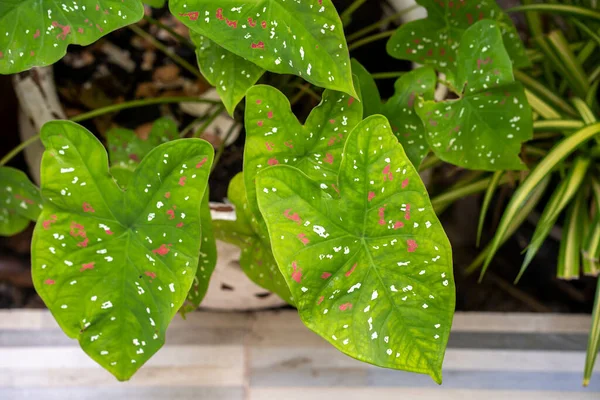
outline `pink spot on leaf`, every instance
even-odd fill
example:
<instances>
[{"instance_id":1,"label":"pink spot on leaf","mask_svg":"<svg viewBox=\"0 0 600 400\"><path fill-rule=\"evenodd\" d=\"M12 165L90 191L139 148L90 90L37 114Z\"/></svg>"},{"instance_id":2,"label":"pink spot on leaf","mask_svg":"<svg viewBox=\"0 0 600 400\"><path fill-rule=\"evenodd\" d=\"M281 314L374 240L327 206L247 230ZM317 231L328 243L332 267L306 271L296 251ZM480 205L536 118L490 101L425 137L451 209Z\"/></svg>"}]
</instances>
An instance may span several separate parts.
<instances>
[{"instance_id":1,"label":"pink spot on leaf","mask_svg":"<svg viewBox=\"0 0 600 400\"><path fill-rule=\"evenodd\" d=\"M84 212L87 213L95 213L95 211L93 207L88 203L87 202L83 202L82 207Z\"/></svg>"},{"instance_id":2,"label":"pink spot on leaf","mask_svg":"<svg viewBox=\"0 0 600 400\"><path fill-rule=\"evenodd\" d=\"M47 285L54 285L55 283L55 281L51 279L46 279L44 283Z\"/></svg>"},{"instance_id":3,"label":"pink spot on leaf","mask_svg":"<svg viewBox=\"0 0 600 400\"><path fill-rule=\"evenodd\" d=\"M145 275L151 278L151 279L155 279L157 275L156 274L155 272L147 271L145 271Z\"/></svg>"},{"instance_id":4,"label":"pink spot on leaf","mask_svg":"<svg viewBox=\"0 0 600 400\"><path fill-rule=\"evenodd\" d=\"M50 219L48 220L43 221L42 225L45 230L49 229L51 225L57 221L57 216L55 215L51 215Z\"/></svg>"},{"instance_id":5,"label":"pink spot on leaf","mask_svg":"<svg viewBox=\"0 0 600 400\"><path fill-rule=\"evenodd\" d=\"M323 272L321 276L321 279L329 279L327 278L331 277L332 274L328 272Z\"/></svg>"},{"instance_id":6,"label":"pink spot on leaf","mask_svg":"<svg viewBox=\"0 0 600 400\"><path fill-rule=\"evenodd\" d=\"M357 263L355 263L351 268L351 269L346 272L345 275L346 277L350 277L353 272L354 272L357 265Z\"/></svg>"},{"instance_id":7,"label":"pink spot on leaf","mask_svg":"<svg viewBox=\"0 0 600 400\"><path fill-rule=\"evenodd\" d=\"M293 280L297 282L298 283L300 283L302 278L302 269L297 266L297 262L293 260L292 265L293 271L291 276Z\"/></svg>"},{"instance_id":8,"label":"pink spot on leaf","mask_svg":"<svg viewBox=\"0 0 600 400\"><path fill-rule=\"evenodd\" d=\"M408 239L407 242L407 251L410 252L414 252L417 248L418 246L415 240L411 239Z\"/></svg>"},{"instance_id":9,"label":"pink spot on leaf","mask_svg":"<svg viewBox=\"0 0 600 400\"><path fill-rule=\"evenodd\" d=\"M393 227L394 230L399 229L404 227L404 223L400 221L396 221Z\"/></svg>"},{"instance_id":10,"label":"pink spot on leaf","mask_svg":"<svg viewBox=\"0 0 600 400\"><path fill-rule=\"evenodd\" d=\"M389 164L383 169L382 173L384 176L384 181L388 180L391 181L393 180L393 175L391 171L391 167Z\"/></svg>"},{"instance_id":11,"label":"pink spot on leaf","mask_svg":"<svg viewBox=\"0 0 600 400\"><path fill-rule=\"evenodd\" d=\"M152 253L157 254L161 256L164 256L169 253L170 249L165 244L161 244L161 245L159 248L152 250ZM169 246L171 246L170 244Z\"/></svg>"},{"instance_id":12,"label":"pink spot on leaf","mask_svg":"<svg viewBox=\"0 0 600 400\"><path fill-rule=\"evenodd\" d=\"M403 180L401 186L403 189L406 188L407 184L408 186L409 180L408 178L407 178Z\"/></svg>"},{"instance_id":13,"label":"pink spot on leaf","mask_svg":"<svg viewBox=\"0 0 600 400\"><path fill-rule=\"evenodd\" d=\"M350 303L344 303L339 306L340 311L345 311L349 309L352 309L352 304Z\"/></svg>"},{"instance_id":14,"label":"pink spot on leaf","mask_svg":"<svg viewBox=\"0 0 600 400\"><path fill-rule=\"evenodd\" d=\"M298 214L297 213L291 214L290 215L291 209L286 209L284 212L284 216L288 219L289 219L295 222L299 225L301 224L302 220Z\"/></svg>"},{"instance_id":15,"label":"pink spot on leaf","mask_svg":"<svg viewBox=\"0 0 600 400\"><path fill-rule=\"evenodd\" d=\"M268 160L268 163L271 167L272 166L279 164L278 160L276 158L272 158Z\"/></svg>"},{"instance_id":16,"label":"pink spot on leaf","mask_svg":"<svg viewBox=\"0 0 600 400\"><path fill-rule=\"evenodd\" d=\"M94 269L95 265L95 262L92 262L88 263L82 264L82 269L81 267L80 272L82 272L86 270L90 270Z\"/></svg>"},{"instance_id":17,"label":"pink spot on leaf","mask_svg":"<svg viewBox=\"0 0 600 400\"><path fill-rule=\"evenodd\" d=\"M186 176L181 176L178 182L178 184L181 186L185 186L187 178Z\"/></svg>"},{"instance_id":18,"label":"pink spot on leaf","mask_svg":"<svg viewBox=\"0 0 600 400\"><path fill-rule=\"evenodd\" d=\"M324 159L324 163L325 162L331 165L332 164L333 164L334 159L332 155L330 153L326 153L326 155Z\"/></svg>"},{"instance_id":19,"label":"pink spot on leaf","mask_svg":"<svg viewBox=\"0 0 600 400\"><path fill-rule=\"evenodd\" d=\"M299 233L297 237L304 245L308 245L306 244L310 243L310 240L307 238L305 233Z\"/></svg>"},{"instance_id":20,"label":"pink spot on leaf","mask_svg":"<svg viewBox=\"0 0 600 400\"><path fill-rule=\"evenodd\" d=\"M207 161L207 157L205 157L197 164L196 165L196 169L198 169L204 166L204 165Z\"/></svg>"},{"instance_id":21,"label":"pink spot on leaf","mask_svg":"<svg viewBox=\"0 0 600 400\"><path fill-rule=\"evenodd\" d=\"M267 113L267 117L270 119L274 118L273 117L273 111L270 111Z\"/></svg>"},{"instance_id":22,"label":"pink spot on leaf","mask_svg":"<svg viewBox=\"0 0 600 400\"><path fill-rule=\"evenodd\" d=\"M268 151L272 151L273 149L274 144L270 142L265 142L265 146Z\"/></svg>"},{"instance_id":23,"label":"pink spot on leaf","mask_svg":"<svg viewBox=\"0 0 600 400\"><path fill-rule=\"evenodd\" d=\"M374 198L375 198L375 193L371 191L371 192L368 193L368 197L367 198L369 202Z\"/></svg>"}]
</instances>

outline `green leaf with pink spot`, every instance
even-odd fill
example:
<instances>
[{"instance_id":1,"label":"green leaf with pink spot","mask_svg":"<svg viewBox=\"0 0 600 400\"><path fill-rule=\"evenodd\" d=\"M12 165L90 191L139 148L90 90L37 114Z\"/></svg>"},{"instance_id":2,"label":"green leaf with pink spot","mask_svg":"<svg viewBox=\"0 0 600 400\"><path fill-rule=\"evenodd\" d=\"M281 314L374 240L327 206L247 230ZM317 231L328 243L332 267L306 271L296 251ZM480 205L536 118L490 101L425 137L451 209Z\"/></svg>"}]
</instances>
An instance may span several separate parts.
<instances>
[{"instance_id":1,"label":"green leaf with pink spot","mask_svg":"<svg viewBox=\"0 0 600 400\"><path fill-rule=\"evenodd\" d=\"M428 374L439 384L442 378L441 367L454 313L455 297L450 244L433 209L426 190L418 174L390 129L389 123L383 116L372 116L360 123L348 136L339 173L338 194L321 189L319 184L295 168L287 166L268 168L258 174L256 184L260 209L267 223L275 259L290 288L303 322L341 351L357 359L380 366Z\"/></svg>"},{"instance_id":2,"label":"green leaf with pink spot","mask_svg":"<svg viewBox=\"0 0 600 400\"><path fill-rule=\"evenodd\" d=\"M111 166L110 171L117 181L122 187L126 187L136 168L140 161L153 149L160 144L179 138L177 125L175 121L167 117L163 117L154 122L150 131L146 136L140 137L132 130L120 128L113 128L107 132L107 144L110 162Z\"/></svg>"},{"instance_id":3,"label":"green leaf with pink spot","mask_svg":"<svg viewBox=\"0 0 600 400\"><path fill-rule=\"evenodd\" d=\"M342 151L348 134L362 119L362 105L352 97L344 93L328 90L324 91L321 103L312 110L306 121L305 126L301 124L292 112L290 104L286 96L272 86L256 85L247 92L245 121L246 131L246 141L244 153L244 176L250 210L257 216L260 216L256 196L255 177L260 170L273 165L285 164L294 166L325 187L333 188L337 180Z\"/></svg>"},{"instance_id":4,"label":"green leaf with pink spot","mask_svg":"<svg viewBox=\"0 0 600 400\"><path fill-rule=\"evenodd\" d=\"M397 79L394 85L395 90L394 95L385 102L382 102L375 81L371 75L357 60L353 59L352 64L353 71L360 81L361 93L367 93L368 97L363 98L361 103L364 108L365 117L376 114L381 114L387 117L394 133L403 147L410 161L418 168L430 150L425 135L425 129L421 120L414 110L419 98L433 101L437 80L434 70L429 67L422 67L409 72Z\"/></svg>"},{"instance_id":5,"label":"green leaf with pink spot","mask_svg":"<svg viewBox=\"0 0 600 400\"><path fill-rule=\"evenodd\" d=\"M42 209L42 200L38 189L29 179L25 173L17 169L9 167L0 167L0 236L11 236L21 232L28 226L31 221L36 221Z\"/></svg>"},{"instance_id":6,"label":"green leaf with pink spot","mask_svg":"<svg viewBox=\"0 0 600 400\"><path fill-rule=\"evenodd\" d=\"M78 340L86 353L120 380L127 380L164 344L167 326L183 303L194 280L199 258L201 230L200 204L205 192L214 152L211 144L199 139L177 140L162 144L149 152L136 169L126 190L121 189L109 173L107 154L99 141L86 129L72 122L53 120L42 127L41 138L46 148L42 161L42 193L45 203L34 232L32 244L32 271L35 288L67 335Z\"/></svg>"},{"instance_id":7,"label":"green leaf with pink spot","mask_svg":"<svg viewBox=\"0 0 600 400\"><path fill-rule=\"evenodd\" d=\"M89 45L110 32L138 21L143 17L143 3L139 0L80 0L76 2L62 2L51 0L3 0L0 4L0 74L7 74L20 72L36 66L44 66L52 64L62 58L66 53L68 44Z\"/></svg>"},{"instance_id":8,"label":"green leaf with pink spot","mask_svg":"<svg viewBox=\"0 0 600 400\"><path fill-rule=\"evenodd\" d=\"M352 77L348 50L341 21L331 0L292 1L278 0L254 0L250 1L224 0L217 2L213 0L170 0L169 5L171 12L193 31L208 38L229 51L271 72L296 75L317 86L340 91L356 96L352 82Z\"/></svg>"},{"instance_id":9,"label":"green leaf with pink spot","mask_svg":"<svg viewBox=\"0 0 600 400\"><path fill-rule=\"evenodd\" d=\"M249 61L227 50L205 36L196 33L191 30L190 35L192 40L196 46L196 52L198 64L201 72L208 82L215 87L229 114L232 115L237 105L243 98L249 88L253 86L264 73L264 69Z\"/></svg>"},{"instance_id":10,"label":"green leaf with pink spot","mask_svg":"<svg viewBox=\"0 0 600 400\"><path fill-rule=\"evenodd\" d=\"M256 284L276 294L288 303L293 304L290 291L273 257L267 231L258 221L249 209L244 181L243 173L239 173L231 180L228 190L228 199L235 206L236 216L236 221L218 220L213 221L216 239L238 246L241 250L240 265L245 274Z\"/></svg>"},{"instance_id":11,"label":"green leaf with pink spot","mask_svg":"<svg viewBox=\"0 0 600 400\"><path fill-rule=\"evenodd\" d=\"M140 136L131 130L119 128L112 129L107 133L108 151L111 165L110 172L122 188L126 188L141 160L156 147L163 143L177 139L179 135L176 122L172 118L164 117L154 122L150 131L146 136ZM209 205L209 193L208 188L202 200L201 219L202 233L199 265L194 282L188 296L188 302L184 308L183 313L196 309L206 294L210 277L216 265L217 254L215 241L212 228L212 222Z\"/></svg>"},{"instance_id":12,"label":"green leaf with pink spot","mask_svg":"<svg viewBox=\"0 0 600 400\"><path fill-rule=\"evenodd\" d=\"M466 168L484 170L519 170L527 168L519 158L522 142L529 140L533 137L532 112L521 84L514 81L511 62L508 54L502 45L502 36L496 22L485 20L475 24L466 31L457 53L458 66L457 73L457 86L462 92L459 99L442 102L425 101L417 106L417 112L424 124L427 131L426 138L433 152L444 161Z\"/></svg>"},{"instance_id":13,"label":"green leaf with pink spot","mask_svg":"<svg viewBox=\"0 0 600 400\"><path fill-rule=\"evenodd\" d=\"M424 19L413 21L402 25L394 34L387 43L387 51L392 57L414 61L421 64L430 65L447 75L451 82L457 67L457 57L456 52L464 32L477 21L484 19L488 19L496 21L501 31L503 42L516 68L527 67L530 63L518 33L509 16L500 9L495 0L483 0L479 1L465 0L417 0L418 3L427 9L428 17Z\"/></svg>"}]
</instances>

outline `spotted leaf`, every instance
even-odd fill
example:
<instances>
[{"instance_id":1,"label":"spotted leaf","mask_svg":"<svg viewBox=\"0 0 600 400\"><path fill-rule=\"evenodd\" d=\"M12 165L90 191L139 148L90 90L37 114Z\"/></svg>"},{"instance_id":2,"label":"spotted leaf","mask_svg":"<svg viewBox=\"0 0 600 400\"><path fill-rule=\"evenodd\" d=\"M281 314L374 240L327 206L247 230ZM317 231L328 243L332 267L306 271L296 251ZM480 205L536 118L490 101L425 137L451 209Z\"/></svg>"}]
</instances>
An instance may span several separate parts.
<instances>
[{"instance_id":1,"label":"spotted leaf","mask_svg":"<svg viewBox=\"0 0 600 400\"><path fill-rule=\"evenodd\" d=\"M164 343L167 326L184 301L193 282L200 254L200 204L205 191L213 155L212 145L202 140L196 139L175 140L158 146L141 161L125 191L118 186L109 173L107 155L100 142L88 131L76 124L65 121L48 122L42 129L41 138L46 148L42 161L42 194L45 204L34 233L32 244L32 271L35 288L67 335L77 339L86 353L120 380L128 380Z\"/></svg>"},{"instance_id":2,"label":"spotted leaf","mask_svg":"<svg viewBox=\"0 0 600 400\"><path fill-rule=\"evenodd\" d=\"M178 131L176 123L172 119L164 117L155 121L149 133L139 136L132 130L120 128L113 128L107 132L107 137L109 157L111 166L110 170L111 174L115 177L121 186L126 187L135 169L142 159L153 149L160 144L178 138Z\"/></svg>"},{"instance_id":3,"label":"spotted leaf","mask_svg":"<svg viewBox=\"0 0 600 400\"><path fill-rule=\"evenodd\" d=\"M341 21L331 0L288 1L282 0L254 0L250 1L224 0L217 2L213 0L170 0L169 4L171 12L193 31L210 39L227 50L253 63L266 70L283 74L295 74L318 86L344 92L355 96L350 67L349 55Z\"/></svg>"},{"instance_id":4,"label":"spotted leaf","mask_svg":"<svg viewBox=\"0 0 600 400\"><path fill-rule=\"evenodd\" d=\"M206 37L192 31L191 36L192 40L196 46L196 54L199 67L203 75L211 85L215 86L218 93L231 116L237 105L243 98L249 88L255 84L264 73L264 69L249 61L225 49Z\"/></svg>"},{"instance_id":5,"label":"spotted leaf","mask_svg":"<svg viewBox=\"0 0 600 400\"><path fill-rule=\"evenodd\" d=\"M433 100L437 80L434 70L429 67L421 67L406 74L395 81L395 94L385 102L382 103L375 81L367 70L353 58L352 63L353 71L360 81L361 93L368 93L368 97L364 97L361 104L363 104L365 116L381 114L387 117L394 133L402 145L410 161L418 167L429 151L425 135L425 129L421 120L414 110L418 99Z\"/></svg>"},{"instance_id":6,"label":"spotted leaf","mask_svg":"<svg viewBox=\"0 0 600 400\"><path fill-rule=\"evenodd\" d=\"M258 85L248 90L245 123L247 136L244 157L244 176L250 210L257 216L260 216L256 196L255 178L258 171L271 165L284 164L295 166L325 187L333 188L336 182L343 148L347 135L362 119L362 106L358 101L346 94L329 90L325 91L321 102L309 115L303 127L292 112L288 99L276 89L270 86Z\"/></svg>"},{"instance_id":7,"label":"spotted leaf","mask_svg":"<svg viewBox=\"0 0 600 400\"><path fill-rule=\"evenodd\" d=\"M243 173L239 173L231 180L228 190L228 198L235 207L236 211L236 221L214 220L215 238L237 246L241 249L240 265L245 274L256 284L276 294L290 304L293 304L290 291L285 280L281 274L273 257L267 231L258 222L248 207Z\"/></svg>"},{"instance_id":8,"label":"spotted leaf","mask_svg":"<svg viewBox=\"0 0 600 400\"><path fill-rule=\"evenodd\" d=\"M465 0L417 0L418 3L427 9L428 17L423 19L404 24L397 30L387 43L387 51L392 57L414 61L422 64L431 65L440 71L446 73L450 79L454 76L457 65L457 57L456 53L463 34L467 29L479 20L488 19L496 21L501 32L503 41L516 68L529 66L529 61L517 31L509 16L500 9L495 0L483 0L479 1Z\"/></svg>"},{"instance_id":9,"label":"spotted leaf","mask_svg":"<svg viewBox=\"0 0 600 400\"><path fill-rule=\"evenodd\" d=\"M477 23L466 31L457 54L458 58L457 81L463 93L459 99L442 102L426 101L417 106L417 111L427 130L426 138L431 148L438 157L447 162L470 169L493 170L518 170L527 168L519 158L521 143L531 139L533 135L532 113L521 84L514 81L510 59L502 44L501 33L495 22L485 20Z\"/></svg>"},{"instance_id":10,"label":"spotted leaf","mask_svg":"<svg viewBox=\"0 0 600 400\"><path fill-rule=\"evenodd\" d=\"M22 231L28 226L30 221L36 221L42 209L42 200L38 188L32 183L24 172L10 167L0 167L0 236L9 236L14 235Z\"/></svg>"},{"instance_id":11,"label":"spotted leaf","mask_svg":"<svg viewBox=\"0 0 600 400\"><path fill-rule=\"evenodd\" d=\"M279 166L263 170L257 177L258 198L260 209L267 223L275 259L289 286L303 322L341 351L353 357L379 366L429 374L436 382L441 383L441 367L454 312L455 296L450 245L430 202L426 189L390 128L387 120L381 116L372 116L360 123L348 137L339 174L339 195L332 196L299 170L288 166Z\"/></svg>"},{"instance_id":12,"label":"spotted leaf","mask_svg":"<svg viewBox=\"0 0 600 400\"><path fill-rule=\"evenodd\" d=\"M68 2L61 2L53 0L3 0L0 4L0 73L5 74L21 72L36 66L44 66L52 64L64 56L69 44L89 45L110 32L136 22L143 17L143 6L140 0L83 0Z\"/></svg>"}]
</instances>

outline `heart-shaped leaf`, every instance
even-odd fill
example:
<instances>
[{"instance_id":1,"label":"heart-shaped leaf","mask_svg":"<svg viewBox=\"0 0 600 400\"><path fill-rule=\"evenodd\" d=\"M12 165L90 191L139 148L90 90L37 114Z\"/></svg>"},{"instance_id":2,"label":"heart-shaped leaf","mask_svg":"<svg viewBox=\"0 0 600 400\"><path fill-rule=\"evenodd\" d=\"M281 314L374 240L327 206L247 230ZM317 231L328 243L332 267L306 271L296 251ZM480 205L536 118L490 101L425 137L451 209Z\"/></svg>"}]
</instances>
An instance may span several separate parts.
<instances>
[{"instance_id":1,"label":"heart-shaped leaf","mask_svg":"<svg viewBox=\"0 0 600 400\"><path fill-rule=\"evenodd\" d=\"M231 180L228 190L228 199L236 208L236 221L214 220L215 238L237 246L241 249L240 265L245 274L256 284L276 294L288 303L293 304L290 291L285 280L277 266L272 254L267 231L262 227L249 209L245 189L243 173L239 173Z\"/></svg>"},{"instance_id":2,"label":"heart-shaped leaf","mask_svg":"<svg viewBox=\"0 0 600 400\"><path fill-rule=\"evenodd\" d=\"M154 122L150 131L145 136L139 136L132 130L120 128L113 128L107 132L107 143L111 167L110 172L117 180L122 187L126 187L134 171L142 159L153 149L158 145L178 138L178 133L177 124L171 118L163 117Z\"/></svg>"},{"instance_id":3,"label":"heart-shaped leaf","mask_svg":"<svg viewBox=\"0 0 600 400\"><path fill-rule=\"evenodd\" d=\"M171 12L193 31L207 37L229 51L269 71L284 74L293 74L301 77L317 86L345 92L356 97L352 83L349 55L341 21L331 0L314 0L301 2L280 0L255 0L249 1L227 0L216 2L212 0L170 0L169 5Z\"/></svg>"},{"instance_id":4,"label":"heart-shaped leaf","mask_svg":"<svg viewBox=\"0 0 600 400\"><path fill-rule=\"evenodd\" d=\"M402 145L409 159L417 169L430 150L426 139L425 129L421 120L414 110L418 99L433 100L437 81L434 70L429 67L423 67L409 72L396 80L394 87L395 91L393 96L389 98L387 102L382 103L375 81L371 75L357 60L352 59L352 70L358 77L363 98L361 103L364 108L365 117L376 114L381 114L387 117L394 133Z\"/></svg>"},{"instance_id":5,"label":"heart-shaped leaf","mask_svg":"<svg viewBox=\"0 0 600 400\"><path fill-rule=\"evenodd\" d=\"M466 31L457 53L458 61L457 78L458 86L463 92L459 99L436 103L432 101L426 101L418 105L416 110L423 122L427 131L426 139L434 153L444 161L467 168L485 170L518 170L527 168L519 158L522 142L530 140L533 136L532 112L521 84L514 81L511 62L507 52L503 47L501 32L494 21L484 20L475 24Z\"/></svg>"},{"instance_id":6,"label":"heart-shaped leaf","mask_svg":"<svg viewBox=\"0 0 600 400\"><path fill-rule=\"evenodd\" d=\"M140 136L131 130L117 128L110 130L107 134L109 157L111 164L110 172L122 188L126 188L139 163L148 153L161 144L175 139L179 136L176 122L170 118L164 117L155 121L146 136ZM202 241L199 262L195 280L187 299L189 303L182 312L184 314L197 308L204 297L208 287L210 277L216 265L217 251L212 226L212 222L209 205L209 192L207 188L202 200L201 211Z\"/></svg>"},{"instance_id":7,"label":"heart-shaped leaf","mask_svg":"<svg viewBox=\"0 0 600 400\"><path fill-rule=\"evenodd\" d=\"M24 172L10 167L0 167L0 236L12 236L22 231L28 226L30 221L36 221L42 209L42 200L38 188L32 183Z\"/></svg>"},{"instance_id":8,"label":"heart-shaped leaf","mask_svg":"<svg viewBox=\"0 0 600 400\"><path fill-rule=\"evenodd\" d=\"M191 30L190 35L192 40L196 46L196 54L199 67L203 75L209 83L215 87L229 114L233 115L235 108L245 95L247 90L255 84L264 73L264 69L249 61L227 50L205 36L196 33Z\"/></svg>"},{"instance_id":9,"label":"heart-shaped leaf","mask_svg":"<svg viewBox=\"0 0 600 400\"><path fill-rule=\"evenodd\" d=\"M360 123L348 137L339 174L339 196L332 196L299 170L288 166L268 168L258 174L256 184L260 209L268 225L274 256L287 282L304 323L343 352L362 361L385 367L430 374L437 383L441 382L441 366L454 312L455 297L450 244L434 211L423 183L390 129L388 121L383 116L372 116Z\"/></svg>"},{"instance_id":10,"label":"heart-shaped leaf","mask_svg":"<svg viewBox=\"0 0 600 400\"><path fill-rule=\"evenodd\" d=\"M46 149L42 161L42 194L45 204L34 233L32 245L32 271L35 288L67 335L78 340L86 353L120 380L129 379L164 343L167 326L185 299L194 280L200 251L200 204L205 191L213 155L212 145L202 140L192 139L172 141L156 147L141 161L125 192L118 186L109 173L107 154L99 141L83 127L67 121L52 121L42 127L41 137Z\"/></svg>"},{"instance_id":11,"label":"heart-shaped leaf","mask_svg":"<svg viewBox=\"0 0 600 400\"><path fill-rule=\"evenodd\" d=\"M501 32L503 42L516 68L527 67L530 63L518 33L509 16L502 11L494 0L469 1L437 0L417 0L418 3L427 9L428 17L404 24L397 30L387 43L387 51L392 57L414 61L419 63L433 66L438 70L447 74L451 81L457 67L457 57L456 52L464 32L477 21L484 19L495 20ZM495 47L490 49L495 52Z\"/></svg>"},{"instance_id":12,"label":"heart-shaped leaf","mask_svg":"<svg viewBox=\"0 0 600 400\"><path fill-rule=\"evenodd\" d=\"M0 4L0 73L5 74L20 72L36 66L44 66L52 64L64 56L69 44L89 45L110 32L138 21L143 17L143 4L138 0L80 0L76 2L61 2L53 0L3 0Z\"/></svg>"},{"instance_id":13,"label":"heart-shaped leaf","mask_svg":"<svg viewBox=\"0 0 600 400\"><path fill-rule=\"evenodd\" d=\"M270 86L258 85L248 90L245 120L246 140L244 155L244 176L250 209L256 216L260 216L256 196L255 178L260 169L277 164L293 165L327 188L336 183L342 152L347 135L362 119L362 107L360 103L345 93L326 90L320 104L312 110L303 127L292 112L288 99L278 90Z\"/></svg>"}]
</instances>

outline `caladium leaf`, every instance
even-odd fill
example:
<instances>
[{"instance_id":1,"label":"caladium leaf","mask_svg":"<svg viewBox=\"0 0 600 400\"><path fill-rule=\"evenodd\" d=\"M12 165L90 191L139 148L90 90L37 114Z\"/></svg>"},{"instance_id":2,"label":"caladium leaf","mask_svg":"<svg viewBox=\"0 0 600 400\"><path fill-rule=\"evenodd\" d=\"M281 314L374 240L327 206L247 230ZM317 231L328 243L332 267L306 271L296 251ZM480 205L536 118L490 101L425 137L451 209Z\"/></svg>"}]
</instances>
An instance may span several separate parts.
<instances>
[{"instance_id":1,"label":"caladium leaf","mask_svg":"<svg viewBox=\"0 0 600 400\"><path fill-rule=\"evenodd\" d=\"M362 119L362 107L360 103L345 93L326 90L320 104L312 110L303 127L292 112L290 104L286 96L272 86L258 85L248 90L245 123L247 136L244 153L244 177L250 209L256 216L260 216L256 196L255 178L260 169L277 164L285 164L295 166L322 185L330 187L336 183L342 152L347 135Z\"/></svg>"},{"instance_id":2,"label":"caladium leaf","mask_svg":"<svg viewBox=\"0 0 600 400\"><path fill-rule=\"evenodd\" d=\"M201 72L208 82L215 87L229 114L233 115L235 108L245 95L247 90L255 84L265 71L264 69L249 61L223 48L207 37L191 31L190 34L192 40L196 46L196 52L198 64Z\"/></svg>"},{"instance_id":3,"label":"caladium leaf","mask_svg":"<svg viewBox=\"0 0 600 400\"><path fill-rule=\"evenodd\" d=\"M29 225L30 221L36 221L42 209L42 200L38 189L29 179L25 173L17 169L9 167L0 167L0 236L12 236L22 231Z\"/></svg>"},{"instance_id":4,"label":"caladium leaf","mask_svg":"<svg viewBox=\"0 0 600 400\"><path fill-rule=\"evenodd\" d=\"M416 110L423 122L427 131L426 139L434 153L444 161L467 168L485 170L514 170L527 169L519 157L522 142L529 140L533 137L532 113L521 84L514 81L511 60L502 45L502 36L495 22L484 20L475 24L466 31L457 52L458 62L457 78L458 86L463 92L459 99L437 103L432 101L426 101L419 104Z\"/></svg>"},{"instance_id":5,"label":"caladium leaf","mask_svg":"<svg viewBox=\"0 0 600 400\"><path fill-rule=\"evenodd\" d=\"M132 130L120 128L113 128L107 132L107 143L111 168L110 172L117 180L122 187L126 187L137 166L144 157L153 149L158 145L178 138L178 131L176 122L170 118L164 117L155 121L152 126L150 132L143 136L139 136Z\"/></svg>"},{"instance_id":6,"label":"caladium leaf","mask_svg":"<svg viewBox=\"0 0 600 400\"><path fill-rule=\"evenodd\" d=\"M109 157L111 164L110 172L122 188L126 188L139 163L148 153L161 144L179 138L176 122L170 118L164 117L154 122L150 131L144 136L140 136L131 130L116 128L109 131L107 135ZM199 262L196 277L187 299L189 303L182 310L183 314L197 308L204 297L208 287L210 277L215 267L217 252L212 227L212 223L209 205L209 192L207 188L202 201L200 218L202 229L201 248Z\"/></svg>"},{"instance_id":7,"label":"caladium leaf","mask_svg":"<svg viewBox=\"0 0 600 400\"><path fill-rule=\"evenodd\" d=\"M236 221L217 220L213 222L216 238L239 247L241 250L240 265L245 274L256 284L276 294L288 303L293 304L290 291L273 257L267 232L249 209L246 194L243 173L239 173L231 180L228 190L228 199L236 208Z\"/></svg>"},{"instance_id":8,"label":"caladium leaf","mask_svg":"<svg viewBox=\"0 0 600 400\"><path fill-rule=\"evenodd\" d=\"M383 116L372 116L360 123L348 137L339 174L339 194L321 189L317 183L293 167L281 166L266 169L258 174L256 183L260 209L268 225L274 256L290 288L301 318L306 325L343 352L362 361L385 367L430 374L437 383L441 382L441 366L452 322L455 300L450 244L433 209L426 190L418 174L390 129L388 121Z\"/></svg>"},{"instance_id":9,"label":"caladium leaf","mask_svg":"<svg viewBox=\"0 0 600 400\"><path fill-rule=\"evenodd\" d=\"M390 39L387 44L387 51L392 57L414 61L422 64L431 65L452 79L457 67L457 57L456 52L464 32L477 21L484 19L494 20L501 31L503 42L515 66L519 68L528 66L530 63L516 29L509 16L500 9L494 0L469 1L437 0L417 0L418 3L427 9L428 14L427 18L410 22L401 26Z\"/></svg>"},{"instance_id":10,"label":"caladium leaf","mask_svg":"<svg viewBox=\"0 0 600 400\"><path fill-rule=\"evenodd\" d=\"M279 0L254 0L250 1L224 0L217 2L213 0L170 0L169 5L171 12L193 31L207 37L229 51L269 71L284 74L295 74L320 87L341 91L356 96L352 82L349 55L342 24L331 0L318 0L302 2Z\"/></svg>"},{"instance_id":11,"label":"caladium leaf","mask_svg":"<svg viewBox=\"0 0 600 400\"><path fill-rule=\"evenodd\" d=\"M139 21L143 16L144 9L140 0L80 0L76 2L60 2L52 0L3 0L0 4L0 73L5 74L21 72L36 66L44 66L52 64L64 56L69 44L89 45L105 35L119 28Z\"/></svg>"},{"instance_id":12,"label":"caladium leaf","mask_svg":"<svg viewBox=\"0 0 600 400\"><path fill-rule=\"evenodd\" d=\"M88 131L79 125L65 121L52 121L42 127L41 138L46 148L42 161L42 194L45 204L34 233L32 244L32 271L35 288L67 335L78 340L86 353L120 380L129 379L164 343L167 326L185 299L194 280L200 251L200 203L205 192L214 150L209 143L198 139L186 139L169 142L156 147L141 161L125 192L118 186L108 172L108 157L100 142Z\"/></svg>"},{"instance_id":13,"label":"caladium leaf","mask_svg":"<svg viewBox=\"0 0 600 400\"><path fill-rule=\"evenodd\" d=\"M426 139L425 129L421 120L414 110L419 98L426 100L433 100L437 81L434 70L429 67L423 67L412 71L397 79L394 86L395 90L394 95L382 104L375 81L368 71L353 58L352 63L353 72L357 75L360 82L361 93L363 97L361 104L363 104L365 117L376 114L381 114L387 117L390 122L392 130L402 145L407 155L414 166L418 167L429 152L429 146Z\"/></svg>"}]
</instances>

